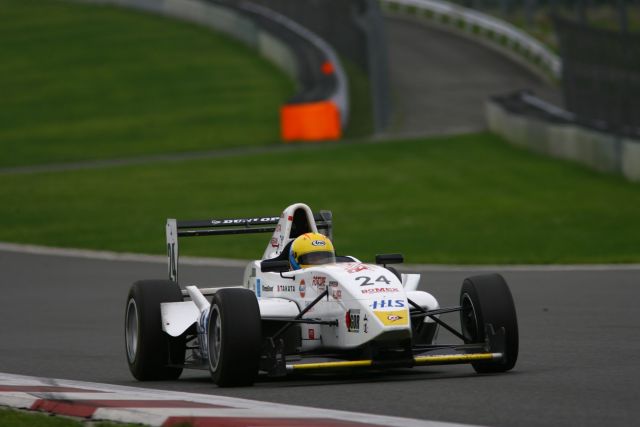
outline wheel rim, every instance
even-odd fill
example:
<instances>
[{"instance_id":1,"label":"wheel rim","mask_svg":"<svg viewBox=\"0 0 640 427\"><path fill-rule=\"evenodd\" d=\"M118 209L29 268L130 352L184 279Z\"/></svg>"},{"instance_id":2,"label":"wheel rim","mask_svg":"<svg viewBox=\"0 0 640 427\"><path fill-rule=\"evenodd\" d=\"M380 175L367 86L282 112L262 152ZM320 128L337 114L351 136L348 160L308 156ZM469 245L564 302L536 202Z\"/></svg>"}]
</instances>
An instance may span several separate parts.
<instances>
[{"instance_id":1,"label":"wheel rim","mask_svg":"<svg viewBox=\"0 0 640 427\"><path fill-rule=\"evenodd\" d=\"M209 324L210 324L209 347L209 360L210 368L212 372L216 371L220 362L221 356L222 339L221 316L217 305L214 305L211 310Z\"/></svg>"},{"instance_id":2,"label":"wheel rim","mask_svg":"<svg viewBox=\"0 0 640 427\"><path fill-rule=\"evenodd\" d=\"M465 293L462 295L461 302L462 309L461 314L461 323L462 333L468 340L474 341L478 339L479 335L479 331L478 322L474 305L469 295Z\"/></svg>"},{"instance_id":3,"label":"wheel rim","mask_svg":"<svg viewBox=\"0 0 640 427\"><path fill-rule=\"evenodd\" d=\"M129 362L133 363L137 355L138 339L138 313L137 306L133 298L128 301L127 307L125 325L125 336L127 355Z\"/></svg>"}]
</instances>

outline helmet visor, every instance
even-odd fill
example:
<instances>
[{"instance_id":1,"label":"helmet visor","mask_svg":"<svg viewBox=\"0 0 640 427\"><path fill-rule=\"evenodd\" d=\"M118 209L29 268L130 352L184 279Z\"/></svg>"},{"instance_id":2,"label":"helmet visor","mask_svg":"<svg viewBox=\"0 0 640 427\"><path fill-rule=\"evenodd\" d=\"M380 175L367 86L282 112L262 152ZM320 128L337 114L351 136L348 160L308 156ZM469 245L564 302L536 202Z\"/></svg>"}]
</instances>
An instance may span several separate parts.
<instances>
[{"instance_id":1,"label":"helmet visor","mask_svg":"<svg viewBox=\"0 0 640 427\"><path fill-rule=\"evenodd\" d=\"M298 261L300 265L318 265L331 263L335 263L335 254L330 251L315 251L317 252L312 252L299 256Z\"/></svg>"}]
</instances>

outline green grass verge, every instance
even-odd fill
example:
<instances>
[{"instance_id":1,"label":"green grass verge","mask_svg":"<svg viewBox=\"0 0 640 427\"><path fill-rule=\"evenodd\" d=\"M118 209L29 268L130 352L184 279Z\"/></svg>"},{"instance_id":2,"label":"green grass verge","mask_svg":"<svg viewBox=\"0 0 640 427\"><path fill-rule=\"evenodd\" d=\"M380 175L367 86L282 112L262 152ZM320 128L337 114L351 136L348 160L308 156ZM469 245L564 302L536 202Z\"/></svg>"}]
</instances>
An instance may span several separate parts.
<instances>
[{"instance_id":1,"label":"green grass verge","mask_svg":"<svg viewBox=\"0 0 640 427\"><path fill-rule=\"evenodd\" d=\"M553 160L512 147L491 133L456 137L374 144L331 144L294 147L290 152L98 170L0 176L1 221L0 240L46 245L154 253L164 252L164 224L167 217L188 219L279 214L286 205L302 200L315 209L331 209L334 213L337 250L371 261L376 253L403 252L408 263L557 263L640 262L640 187L615 176L602 175L570 163ZM270 236L266 235L182 239L183 254L244 258L260 257Z\"/></svg>"},{"instance_id":2,"label":"green grass verge","mask_svg":"<svg viewBox=\"0 0 640 427\"><path fill-rule=\"evenodd\" d=\"M20 411L6 408L0 408L0 425L6 427L81 427L86 425L80 421L70 418L54 416L42 413ZM117 424L105 422L95 422L90 425L97 427L139 427L139 424Z\"/></svg>"},{"instance_id":3,"label":"green grass verge","mask_svg":"<svg viewBox=\"0 0 640 427\"><path fill-rule=\"evenodd\" d=\"M51 0L0 0L0 134L1 166L133 156L154 153L215 149L220 147L277 143L279 139L279 108L294 91L293 83L281 72L246 46L205 29L170 19L116 8Z\"/></svg>"},{"instance_id":4,"label":"green grass verge","mask_svg":"<svg viewBox=\"0 0 640 427\"><path fill-rule=\"evenodd\" d=\"M349 91L350 107L348 123L344 133L344 138L359 138L368 137L372 134L374 129L373 122L372 103L370 89L370 83L367 74L352 62L343 57L341 61L347 75L349 86Z\"/></svg>"}]
</instances>

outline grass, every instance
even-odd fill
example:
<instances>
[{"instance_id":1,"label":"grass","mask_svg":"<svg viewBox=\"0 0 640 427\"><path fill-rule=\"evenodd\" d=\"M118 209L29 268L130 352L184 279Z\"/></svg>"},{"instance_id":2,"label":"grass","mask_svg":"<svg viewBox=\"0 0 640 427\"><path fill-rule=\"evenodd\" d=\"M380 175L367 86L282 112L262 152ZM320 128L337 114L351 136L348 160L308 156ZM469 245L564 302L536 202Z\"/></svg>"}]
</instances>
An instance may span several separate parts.
<instances>
[{"instance_id":1,"label":"grass","mask_svg":"<svg viewBox=\"0 0 640 427\"><path fill-rule=\"evenodd\" d=\"M640 262L640 187L617 177L595 173L577 165L538 156L513 147L489 133L456 137L374 144L331 144L294 147L288 152L131 167L26 175L0 175L1 221L0 240L57 246L154 253L164 252L164 222L167 217L190 219L278 214L287 205L301 200L315 209L332 209L334 214L337 251L372 260L375 253L403 252L408 263L557 263ZM245 259L260 257L270 236L264 235L188 239L181 242L183 254L240 258Z\"/></svg>"},{"instance_id":2,"label":"grass","mask_svg":"<svg viewBox=\"0 0 640 427\"><path fill-rule=\"evenodd\" d=\"M244 45L200 27L165 18L112 7L81 4L52 0L0 0L0 151L0 167L29 164L122 157L157 153L215 149L221 147L278 143L279 139L279 108L293 93L294 85L285 75Z\"/></svg>"},{"instance_id":3,"label":"grass","mask_svg":"<svg viewBox=\"0 0 640 427\"><path fill-rule=\"evenodd\" d=\"M370 83L367 74L352 62L343 57L340 59L347 75L349 86L349 91L350 107L348 123L344 133L344 138L360 138L367 137L373 134L374 128L373 121L372 104L370 90Z\"/></svg>"},{"instance_id":4,"label":"grass","mask_svg":"<svg viewBox=\"0 0 640 427\"><path fill-rule=\"evenodd\" d=\"M80 421L72 418L53 416L42 413L21 411L5 408L0 408L0 425L6 427L80 427L86 425ZM125 424L119 423L117 424L105 422L94 422L90 425L97 427L130 427L139 426L139 424Z\"/></svg>"}]
</instances>

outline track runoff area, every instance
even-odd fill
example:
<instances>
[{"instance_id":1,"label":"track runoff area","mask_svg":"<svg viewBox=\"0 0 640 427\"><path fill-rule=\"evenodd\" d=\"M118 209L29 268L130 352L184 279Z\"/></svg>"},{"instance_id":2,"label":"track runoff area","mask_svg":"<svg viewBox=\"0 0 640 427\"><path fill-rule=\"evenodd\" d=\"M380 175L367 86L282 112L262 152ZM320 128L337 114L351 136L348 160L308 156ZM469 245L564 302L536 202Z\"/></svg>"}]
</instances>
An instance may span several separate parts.
<instances>
[{"instance_id":1,"label":"track runoff area","mask_svg":"<svg viewBox=\"0 0 640 427\"><path fill-rule=\"evenodd\" d=\"M86 418L92 421L106 421L142 424L167 427L189 424L195 427L292 427L296 426L323 427L397 426L418 427L454 427L462 424L429 421L306 407L272 403L213 395L162 391L85 382L50 379L0 373L0 405L20 409L42 411L57 415Z\"/></svg>"}]
</instances>

